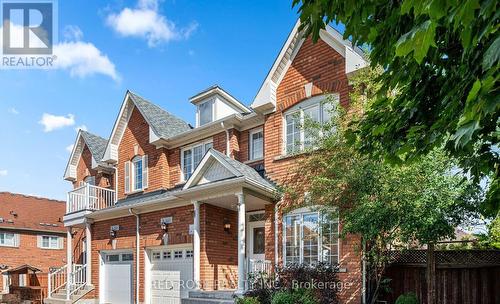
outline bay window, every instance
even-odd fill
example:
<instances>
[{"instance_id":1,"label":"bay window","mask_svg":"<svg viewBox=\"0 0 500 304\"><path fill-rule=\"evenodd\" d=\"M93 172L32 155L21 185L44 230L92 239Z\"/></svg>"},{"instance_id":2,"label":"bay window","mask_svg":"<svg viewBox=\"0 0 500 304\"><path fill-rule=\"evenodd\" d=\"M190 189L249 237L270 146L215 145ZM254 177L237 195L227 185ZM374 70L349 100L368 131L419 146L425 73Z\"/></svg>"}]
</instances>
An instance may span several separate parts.
<instances>
[{"instance_id":1,"label":"bay window","mask_svg":"<svg viewBox=\"0 0 500 304\"><path fill-rule=\"evenodd\" d=\"M338 240L339 236L338 219L330 219L318 212L304 211L299 210L291 213L285 216L283 221L284 241L284 250L285 264L300 264L313 265L322 262L333 264L338 263L339 259L339 244Z\"/></svg>"},{"instance_id":2,"label":"bay window","mask_svg":"<svg viewBox=\"0 0 500 304\"><path fill-rule=\"evenodd\" d=\"M320 133L319 129L307 127L307 123L317 124L315 123L324 124L329 122L331 118L332 106L331 102L327 102L327 96L317 96L304 101L288 110L284 115L284 154L292 154L297 153L314 146L314 141ZM333 96L338 103L338 94Z\"/></svg>"},{"instance_id":3,"label":"bay window","mask_svg":"<svg viewBox=\"0 0 500 304\"><path fill-rule=\"evenodd\" d=\"M249 133L249 139L250 137L249 146L249 158L250 160L254 160L263 158L263 148L264 144L263 137L263 130L264 129L260 128L259 129L253 130Z\"/></svg>"},{"instance_id":4,"label":"bay window","mask_svg":"<svg viewBox=\"0 0 500 304\"><path fill-rule=\"evenodd\" d=\"M184 181L188 180L190 176L191 176L205 154L213 145L212 141L208 141L206 142L198 143L194 145L187 148L182 149L181 155L181 159L182 177Z\"/></svg>"}]
</instances>

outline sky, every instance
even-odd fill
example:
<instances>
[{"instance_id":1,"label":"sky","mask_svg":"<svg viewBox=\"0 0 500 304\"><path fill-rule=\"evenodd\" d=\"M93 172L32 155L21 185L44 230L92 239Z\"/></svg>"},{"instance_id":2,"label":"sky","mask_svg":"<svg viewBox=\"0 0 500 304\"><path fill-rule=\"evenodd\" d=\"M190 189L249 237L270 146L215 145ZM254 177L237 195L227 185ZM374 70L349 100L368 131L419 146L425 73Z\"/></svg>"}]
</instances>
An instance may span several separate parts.
<instances>
[{"instance_id":1,"label":"sky","mask_svg":"<svg viewBox=\"0 0 500 304\"><path fill-rule=\"evenodd\" d=\"M0 190L46 197L64 200L71 184L63 179L64 170L70 153L69 149L75 140L78 127L107 138L110 134L127 88L193 124L195 109L188 101L189 97L214 84L218 84L245 104L250 104L298 17L296 10L291 7L291 0L262 1L234 1L138 0L126 1L58 0L58 40L53 48L59 62L54 70L0 70Z\"/></svg>"}]
</instances>

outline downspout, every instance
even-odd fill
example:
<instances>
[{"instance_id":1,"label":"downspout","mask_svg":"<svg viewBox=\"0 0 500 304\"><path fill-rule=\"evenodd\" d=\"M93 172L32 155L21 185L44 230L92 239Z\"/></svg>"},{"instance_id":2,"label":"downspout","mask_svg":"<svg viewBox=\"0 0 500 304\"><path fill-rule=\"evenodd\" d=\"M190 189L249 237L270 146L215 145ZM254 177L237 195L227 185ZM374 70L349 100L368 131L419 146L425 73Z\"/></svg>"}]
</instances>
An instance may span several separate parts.
<instances>
[{"instance_id":1,"label":"downspout","mask_svg":"<svg viewBox=\"0 0 500 304\"><path fill-rule=\"evenodd\" d=\"M281 201L275 204L275 212L274 216L275 230L274 236L275 236L275 259L275 266L277 266L279 262L278 251L279 246L278 245L278 231L279 227L278 220L278 211L281 204Z\"/></svg>"},{"instance_id":2,"label":"downspout","mask_svg":"<svg viewBox=\"0 0 500 304\"><path fill-rule=\"evenodd\" d=\"M129 208L129 212L130 214L135 216L136 218L136 299L135 304L139 304L139 290L140 292L139 275L140 267L139 263L140 247L139 249L140 243L140 235L139 230L140 226L140 219L138 214L134 212L132 208Z\"/></svg>"},{"instance_id":3,"label":"downspout","mask_svg":"<svg viewBox=\"0 0 500 304\"><path fill-rule=\"evenodd\" d=\"M228 128L224 125L224 122L221 122L221 127L225 130L226 134L226 154L229 158L230 156L230 136Z\"/></svg>"}]
</instances>

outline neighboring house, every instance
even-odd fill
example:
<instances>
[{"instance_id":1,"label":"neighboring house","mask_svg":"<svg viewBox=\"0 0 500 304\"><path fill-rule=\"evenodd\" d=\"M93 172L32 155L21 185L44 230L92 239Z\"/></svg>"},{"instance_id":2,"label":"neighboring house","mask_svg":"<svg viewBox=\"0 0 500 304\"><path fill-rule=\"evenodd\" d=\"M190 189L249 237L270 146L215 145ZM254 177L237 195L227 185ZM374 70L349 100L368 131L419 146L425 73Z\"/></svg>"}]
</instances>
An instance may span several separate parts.
<instances>
[{"instance_id":1,"label":"neighboring house","mask_svg":"<svg viewBox=\"0 0 500 304\"><path fill-rule=\"evenodd\" d=\"M66 253L65 248L66 229L62 221L66 206L65 202L20 194L5 192L0 192L0 272L18 267L27 264L48 273L50 267L62 267L66 262ZM0 292L8 292L7 275L2 275L0 282ZM26 283L25 277L20 281Z\"/></svg>"},{"instance_id":2,"label":"neighboring house","mask_svg":"<svg viewBox=\"0 0 500 304\"><path fill-rule=\"evenodd\" d=\"M68 256L68 278L80 277L79 282L69 282L68 299L74 299L86 293L85 298L100 303L178 303L190 296L194 280L202 291L233 290L240 294L247 288L245 280L249 271L271 271L274 264L328 262L341 264L340 278L346 285L341 294L343 302L360 303L362 289L359 238L350 236L339 241L339 220L327 221L316 211L302 208L293 210L293 203L278 197L277 186L290 176L302 150L308 145L308 136L300 127L300 120L306 115L319 121L328 120L328 112L323 102L330 95L345 107L348 103L348 75L367 64L360 52L331 27L321 32L320 39L315 45L310 39L303 39L297 23L290 34L249 108L219 86L210 87L188 99L195 108L195 127L134 93L127 91L117 117L109 116L109 122L114 124L110 137L105 139L83 131L79 132L64 175L65 179L73 183L75 189L69 192L64 222L69 237L75 228L85 232L73 242L85 237L83 267L73 267L74 257ZM172 281L186 284L170 286ZM282 213L283 206L292 211ZM50 296L61 296L61 291Z\"/></svg>"}]
</instances>

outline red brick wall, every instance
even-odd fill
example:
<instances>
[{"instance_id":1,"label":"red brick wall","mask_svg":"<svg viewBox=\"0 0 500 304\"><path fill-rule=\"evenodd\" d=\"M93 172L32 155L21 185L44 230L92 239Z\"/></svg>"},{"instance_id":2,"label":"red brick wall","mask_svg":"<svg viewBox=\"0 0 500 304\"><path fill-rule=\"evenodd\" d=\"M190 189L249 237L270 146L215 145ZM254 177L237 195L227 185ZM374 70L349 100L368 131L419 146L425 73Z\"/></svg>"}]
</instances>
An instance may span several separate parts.
<instances>
[{"instance_id":1,"label":"red brick wall","mask_svg":"<svg viewBox=\"0 0 500 304\"><path fill-rule=\"evenodd\" d=\"M202 287L207 290L226 289L233 289L237 287L237 264L238 260L237 253L237 241L238 237L237 224L237 212L232 210L222 208L207 204L203 204L200 209L201 255L200 268L200 279L202 282ZM232 226L229 232L225 232L223 224L226 218Z\"/></svg>"},{"instance_id":2,"label":"red brick wall","mask_svg":"<svg viewBox=\"0 0 500 304\"><path fill-rule=\"evenodd\" d=\"M189 225L193 223L193 206L185 206L147 213L140 214L140 254L139 258L140 274L140 293L139 297L140 301L144 301L144 288L145 278L144 267L145 263L144 258L144 251L146 247L162 245L162 240L163 232L160 226L160 219L164 217L172 217L173 223L168 225L169 245L182 244L192 244L192 237L189 233ZM119 249L128 249L134 254L133 279L133 290L135 293L135 261L137 261L135 256L136 232L136 219L134 215L120 218L97 222L92 225L92 282L95 286L95 290L90 294L86 298L98 298L100 290L99 285L99 256L101 251ZM115 245L113 249L113 240L110 237L110 226L119 224L120 228L114 241Z\"/></svg>"},{"instance_id":3,"label":"red brick wall","mask_svg":"<svg viewBox=\"0 0 500 304\"><path fill-rule=\"evenodd\" d=\"M2 231L15 233L19 234L19 247L10 247L0 246L0 263L12 267L17 267L26 264L39 268L43 272L48 272L49 267L62 267L66 262L66 244L65 235L43 232L38 232L25 231L2 229ZM59 236L64 238L64 245L63 249L42 249L37 246L37 235L52 235ZM0 276L0 292L3 288L3 282Z\"/></svg>"},{"instance_id":4,"label":"red brick wall","mask_svg":"<svg viewBox=\"0 0 500 304\"><path fill-rule=\"evenodd\" d=\"M124 191L125 163L131 160L137 155L148 155L148 166L149 170L148 177L149 177L148 188L143 192L149 192L169 187L170 178L169 177L169 170L167 158L167 154L165 149L159 149L149 143L149 126L137 108L134 108L118 148L118 162L117 166L119 179L118 184L118 199L126 197ZM139 150L135 153L135 146Z\"/></svg>"},{"instance_id":5,"label":"red brick wall","mask_svg":"<svg viewBox=\"0 0 500 304\"><path fill-rule=\"evenodd\" d=\"M96 185L101 187L108 188L108 187L113 188L114 186L112 178L109 174L99 173L98 174L97 170L92 169L92 155L89 149L85 143L82 153L78 162L76 173L76 179L73 183L73 187L76 188L80 186L80 182L84 181L87 176L94 176Z\"/></svg>"}]
</instances>

